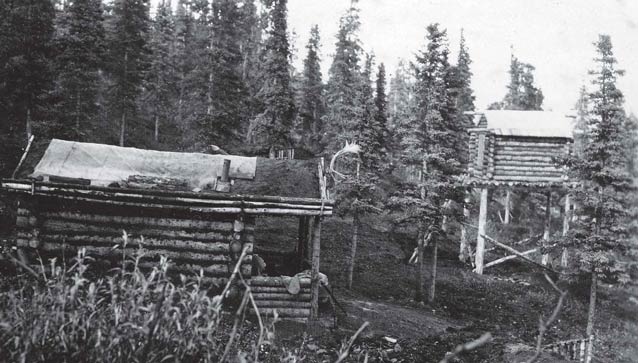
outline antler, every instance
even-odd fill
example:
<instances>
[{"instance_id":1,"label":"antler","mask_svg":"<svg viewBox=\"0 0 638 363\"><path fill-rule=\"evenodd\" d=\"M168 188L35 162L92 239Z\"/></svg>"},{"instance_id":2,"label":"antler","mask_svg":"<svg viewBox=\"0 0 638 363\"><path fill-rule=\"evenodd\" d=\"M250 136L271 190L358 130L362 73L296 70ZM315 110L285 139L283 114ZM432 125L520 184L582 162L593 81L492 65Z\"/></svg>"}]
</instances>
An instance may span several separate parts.
<instances>
[{"instance_id":1,"label":"antler","mask_svg":"<svg viewBox=\"0 0 638 363\"><path fill-rule=\"evenodd\" d=\"M360 146L355 143L350 143L346 140L345 146L340 150L335 153L332 158L329 166L330 172L343 178L347 176L339 172L334 169L334 165L338 157L344 154L351 153L356 154L360 154Z\"/></svg>"}]
</instances>

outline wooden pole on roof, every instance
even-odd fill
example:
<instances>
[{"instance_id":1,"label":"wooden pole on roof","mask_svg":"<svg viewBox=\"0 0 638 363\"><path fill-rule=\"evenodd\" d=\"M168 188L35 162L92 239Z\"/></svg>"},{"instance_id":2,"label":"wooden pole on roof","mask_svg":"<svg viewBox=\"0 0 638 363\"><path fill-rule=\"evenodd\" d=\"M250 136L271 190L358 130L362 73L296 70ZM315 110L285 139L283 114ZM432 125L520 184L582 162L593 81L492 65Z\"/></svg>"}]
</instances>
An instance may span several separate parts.
<instances>
[{"instance_id":1,"label":"wooden pole on roof","mask_svg":"<svg viewBox=\"0 0 638 363\"><path fill-rule=\"evenodd\" d=\"M318 312L319 292L320 284L319 277L320 255L321 226L321 216L315 216L314 219L313 231L312 248L311 278L311 320L318 320Z\"/></svg>"},{"instance_id":2,"label":"wooden pole on roof","mask_svg":"<svg viewBox=\"0 0 638 363\"><path fill-rule=\"evenodd\" d=\"M547 197L545 213L545 221L543 239L543 245L545 246L550 238L551 232L551 211L552 195L551 191L547 191ZM549 260L549 254L543 253L541 261L543 265L547 265Z\"/></svg>"},{"instance_id":3,"label":"wooden pole on roof","mask_svg":"<svg viewBox=\"0 0 638 363\"><path fill-rule=\"evenodd\" d=\"M475 254L475 271L479 274L483 274L484 264L485 240L484 236L486 232L487 217L488 209L488 198L489 190L486 186L481 189L480 204L479 217L477 238L477 242Z\"/></svg>"}]
</instances>

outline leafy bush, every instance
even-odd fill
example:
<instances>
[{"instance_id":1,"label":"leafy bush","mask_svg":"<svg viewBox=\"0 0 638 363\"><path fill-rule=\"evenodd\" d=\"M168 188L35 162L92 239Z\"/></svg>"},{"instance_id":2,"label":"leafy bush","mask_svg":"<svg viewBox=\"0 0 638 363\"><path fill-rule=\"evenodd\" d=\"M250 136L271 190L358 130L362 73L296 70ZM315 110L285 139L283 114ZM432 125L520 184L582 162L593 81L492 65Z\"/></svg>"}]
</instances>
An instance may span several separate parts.
<instances>
[{"instance_id":1,"label":"leafy bush","mask_svg":"<svg viewBox=\"0 0 638 363\"><path fill-rule=\"evenodd\" d=\"M35 283L11 288L0 295L0 361L31 362L217 362L236 353L242 362L256 360L261 345L270 341L273 336L272 330L260 325L259 338L240 339L236 323L243 320L247 303L241 305L231 330L222 308L222 295L210 296L208 290L202 288L201 276L192 280L182 276L178 283L174 283L167 274L169 263L164 257L150 272L143 272L137 267L144 251L124 258L120 267L101 277L90 279L88 269L91 259L81 250L70 267L65 268L53 259L45 266L41 263L40 280ZM234 347L239 340L243 347Z\"/></svg>"}]
</instances>

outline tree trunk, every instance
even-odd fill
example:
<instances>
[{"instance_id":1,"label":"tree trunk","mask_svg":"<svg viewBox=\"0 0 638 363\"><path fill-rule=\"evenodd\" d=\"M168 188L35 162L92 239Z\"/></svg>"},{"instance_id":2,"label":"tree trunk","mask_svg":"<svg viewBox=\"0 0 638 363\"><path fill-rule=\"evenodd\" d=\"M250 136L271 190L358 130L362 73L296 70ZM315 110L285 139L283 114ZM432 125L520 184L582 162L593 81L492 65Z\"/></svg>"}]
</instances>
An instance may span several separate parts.
<instances>
[{"instance_id":1,"label":"tree trunk","mask_svg":"<svg viewBox=\"0 0 638 363\"><path fill-rule=\"evenodd\" d=\"M154 140L157 144L158 143L159 137L159 118L156 114L155 119L154 136Z\"/></svg>"},{"instance_id":2,"label":"tree trunk","mask_svg":"<svg viewBox=\"0 0 638 363\"><path fill-rule=\"evenodd\" d=\"M506 191L505 203L505 207L504 214L505 212L504 220L504 224L506 224L506 225L510 223L510 219L511 211L510 213L511 195L511 191L509 190Z\"/></svg>"},{"instance_id":3,"label":"tree trunk","mask_svg":"<svg viewBox=\"0 0 638 363\"><path fill-rule=\"evenodd\" d=\"M27 142L31 137L32 133L31 116L31 112L30 108L27 108L26 119L26 130Z\"/></svg>"},{"instance_id":4,"label":"tree trunk","mask_svg":"<svg viewBox=\"0 0 638 363\"><path fill-rule=\"evenodd\" d=\"M475 253L475 271L479 274L483 274L484 263L485 241L484 236L486 232L487 219L488 211L488 203L489 191L485 186L481 191L479 217L477 239L477 243Z\"/></svg>"},{"instance_id":5,"label":"tree trunk","mask_svg":"<svg viewBox=\"0 0 638 363\"><path fill-rule=\"evenodd\" d=\"M428 299L428 302L431 303L434 301L435 297L436 280L437 274L437 269L438 247L438 241L435 237L432 246L433 251L432 254L432 259L431 282Z\"/></svg>"},{"instance_id":6,"label":"tree trunk","mask_svg":"<svg viewBox=\"0 0 638 363\"><path fill-rule=\"evenodd\" d=\"M571 212L571 208L570 195L566 193L565 198L565 202L563 220L563 224L562 237L566 237L569 231L570 226ZM568 252L567 248L563 248L561 256L561 267L566 268L568 264Z\"/></svg>"},{"instance_id":7,"label":"tree trunk","mask_svg":"<svg viewBox=\"0 0 638 363\"><path fill-rule=\"evenodd\" d=\"M124 145L125 134L126 126L126 111L123 111L121 121L120 140L119 142L121 147L125 146Z\"/></svg>"},{"instance_id":8,"label":"tree trunk","mask_svg":"<svg viewBox=\"0 0 638 363\"><path fill-rule=\"evenodd\" d=\"M76 101L75 118L75 125L76 131L79 135L80 129L80 116L81 98L81 94L78 90L76 97Z\"/></svg>"},{"instance_id":9,"label":"tree trunk","mask_svg":"<svg viewBox=\"0 0 638 363\"><path fill-rule=\"evenodd\" d=\"M417 237L417 252L418 264L417 285L416 292L415 301L419 302L423 301L424 295L424 282L425 280L424 275L425 273L423 261L424 253L424 234L421 227Z\"/></svg>"},{"instance_id":10,"label":"tree trunk","mask_svg":"<svg viewBox=\"0 0 638 363\"><path fill-rule=\"evenodd\" d=\"M359 230L359 218L358 213L355 212L353 218L353 232L351 244L350 256L348 268L347 285L348 289L352 289L353 274L355 263L356 254L358 238Z\"/></svg>"},{"instance_id":11,"label":"tree trunk","mask_svg":"<svg viewBox=\"0 0 638 363\"><path fill-rule=\"evenodd\" d=\"M594 330L594 324L595 314L597 295L597 274L592 267L591 277L590 296L586 333L587 338L592 337ZM591 360L591 356L593 352L593 339L590 339L587 349L587 356L586 363L589 363Z\"/></svg>"},{"instance_id":12,"label":"tree trunk","mask_svg":"<svg viewBox=\"0 0 638 363\"><path fill-rule=\"evenodd\" d=\"M549 241L551 234L551 213L552 195L551 191L547 193L546 205L545 214L545 221L543 239L543 246L547 245L547 241ZM546 251L542 256L542 264L547 265L549 261L549 255Z\"/></svg>"}]
</instances>

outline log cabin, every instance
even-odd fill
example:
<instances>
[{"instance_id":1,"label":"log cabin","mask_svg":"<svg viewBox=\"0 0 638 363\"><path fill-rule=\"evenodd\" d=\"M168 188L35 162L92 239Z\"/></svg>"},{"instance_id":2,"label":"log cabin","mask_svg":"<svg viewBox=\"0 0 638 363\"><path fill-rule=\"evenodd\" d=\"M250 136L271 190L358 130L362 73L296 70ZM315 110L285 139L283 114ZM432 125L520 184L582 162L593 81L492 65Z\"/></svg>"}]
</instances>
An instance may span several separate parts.
<instances>
[{"instance_id":1,"label":"log cabin","mask_svg":"<svg viewBox=\"0 0 638 363\"><path fill-rule=\"evenodd\" d=\"M16 213L14 246L25 255L37 253L43 257L57 257L74 256L79 249L85 249L87 254L104 261L122 258L123 249L131 254L141 247L144 253L140 266L150 268L164 255L170 259L172 272L196 276L202 271L206 282L220 286L227 282L243 250L248 251L240 265L242 275L249 283L261 313L273 314L276 309L280 317L303 318L317 318L318 312L321 218L331 215L334 203L329 199L323 160L275 160L266 158L157 151L107 145L75 142L54 139L22 158L29 161L9 179L1 179L0 190L13 201ZM300 292L290 295L281 276L252 276L252 259L255 248L256 220L263 217L298 218L299 233L296 247L297 271L311 265L310 273L300 279ZM128 243L124 246L123 231L126 231Z\"/></svg>"},{"instance_id":2,"label":"log cabin","mask_svg":"<svg viewBox=\"0 0 638 363\"><path fill-rule=\"evenodd\" d=\"M549 239L549 224L552 192L561 192L565 194L566 209L569 213L569 189L578 185L569 179L568 168L560 165L559 158L568 156L572 152L573 144L573 128L574 118L558 112L534 111L492 110L472 113L474 125L469 131L469 162L465 183L468 189L480 189L480 204L477 240L474 265L477 273L482 274L484 266L485 236L489 191L500 188L509 191L523 189L541 192L547 194L545 240ZM466 234L462 231L461 256L467 243L463 238ZM464 211L465 216L469 217L469 211ZM544 265L548 256L543 255ZM507 219L509 210L504 212Z\"/></svg>"}]
</instances>

